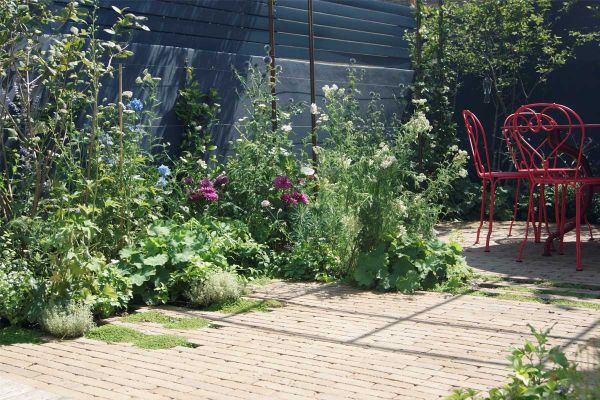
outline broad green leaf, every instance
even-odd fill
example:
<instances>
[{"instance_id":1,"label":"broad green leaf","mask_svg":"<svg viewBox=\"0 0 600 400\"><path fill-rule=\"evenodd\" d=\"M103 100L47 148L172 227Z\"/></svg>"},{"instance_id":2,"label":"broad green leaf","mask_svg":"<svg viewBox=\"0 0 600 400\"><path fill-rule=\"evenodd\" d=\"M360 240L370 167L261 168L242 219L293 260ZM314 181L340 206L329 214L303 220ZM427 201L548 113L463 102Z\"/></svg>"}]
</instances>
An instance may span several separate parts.
<instances>
[{"instance_id":1,"label":"broad green leaf","mask_svg":"<svg viewBox=\"0 0 600 400\"><path fill-rule=\"evenodd\" d=\"M142 262L146 265L151 266L162 266L166 264L169 260L169 259L168 255L164 254L157 254L157 255L149 257L144 257Z\"/></svg>"}]
</instances>

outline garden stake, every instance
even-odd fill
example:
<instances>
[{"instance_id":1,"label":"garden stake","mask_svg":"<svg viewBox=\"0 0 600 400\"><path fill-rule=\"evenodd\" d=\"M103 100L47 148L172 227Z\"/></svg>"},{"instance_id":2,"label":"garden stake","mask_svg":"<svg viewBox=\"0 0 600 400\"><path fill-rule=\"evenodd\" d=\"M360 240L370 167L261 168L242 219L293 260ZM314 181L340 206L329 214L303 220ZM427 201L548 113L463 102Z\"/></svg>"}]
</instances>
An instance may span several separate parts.
<instances>
[{"instance_id":1,"label":"garden stake","mask_svg":"<svg viewBox=\"0 0 600 400\"><path fill-rule=\"evenodd\" d=\"M313 0L308 0L308 17L309 39L309 58L310 74L311 104L316 104L315 74L314 40L313 17ZM318 158L315 149L317 147L316 114L311 113L311 132L312 154L313 167L316 169L318 162Z\"/></svg>"},{"instance_id":2,"label":"garden stake","mask_svg":"<svg viewBox=\"0 0 600 400\"><path fill-rule=\"evenodd\" d=\"M270 46L269 53L271 61L270 70L270 80L272 100L271 102L272 112L272 129L274 132L277 128L277 114L276 89L275 56L275 36L274 13L274 0L269 0L269 44Z\"/></svg>"},{"instance_id":3,"label":"garden stake","mask_svg":"<svg viewBox=\"0 0 600 400\"><path fill-rule=\"evenodd\" d=\"M119 163L119 176L122 177L122 172L124 160L124 140L123 117L123 68L122 64L119 64L118 73L118 94L119 104L118 108L119 114L119 144L120 148Z\"/></svg>"}]
</instances>

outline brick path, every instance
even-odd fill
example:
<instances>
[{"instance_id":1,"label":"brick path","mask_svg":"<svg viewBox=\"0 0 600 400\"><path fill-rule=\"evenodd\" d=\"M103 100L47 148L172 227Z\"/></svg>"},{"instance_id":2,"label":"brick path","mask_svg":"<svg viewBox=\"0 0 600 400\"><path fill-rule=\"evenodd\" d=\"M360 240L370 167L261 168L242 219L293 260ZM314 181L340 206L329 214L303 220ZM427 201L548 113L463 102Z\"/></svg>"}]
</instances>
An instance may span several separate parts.
<instances>
[{"instance_id":1,"label":"brick path","mask_svg":"<svg viewBox=\"0 0 600 400\"><path fill-rule=\"evenodd\" d=\"M508 372L506 359L511 345L520 345L529 334L528 322L537 327L546 327L556 322L550 343L564 345L571 356L585 363L593 360L588 354L574 356L579 346L591 338L600 336L600 312L471 296L453 296L436 293L419 293L414 295L384 294L361 291L336 284L275 282L256 291L252 296L281 299L286 305L270 312L229 315L166 307L161 308L163 312L181 316L205 316L220 327L188 331L168 330L153 324L131 325L147 333L174 333L186 337L199 347L162 350L144 350L125 344L106 344L91 340L53 341L40 345L24 344L0 347L0 399L34 399L21 390L41 389L36 398L47 400L63 397L77 399L99 398L109 399L437 399L447 395L456 386L484 389L504 383ZM525 262L514 267L509 255L495 248L493 258L474 248L466 252L469 259L486 264L479 269L490 271L494 262L506 264L493 270L497 273L526 275L529 268ZM555 266L533 269L548 276ZM592 268L586 277L594 280L598 270ZM17 389L7 395L2 393L11 386Z\"/></svg>"}]
</instances>

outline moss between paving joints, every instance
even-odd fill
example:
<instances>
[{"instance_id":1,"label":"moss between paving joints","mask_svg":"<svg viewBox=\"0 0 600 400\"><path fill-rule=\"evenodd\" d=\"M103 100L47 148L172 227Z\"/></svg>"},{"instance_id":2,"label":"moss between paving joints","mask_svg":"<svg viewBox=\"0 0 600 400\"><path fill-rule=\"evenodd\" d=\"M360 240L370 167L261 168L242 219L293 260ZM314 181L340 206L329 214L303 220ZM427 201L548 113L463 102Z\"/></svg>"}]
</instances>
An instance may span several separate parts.
<instances>
[{"instance_id":1,"label":"moss between paving joints","mask_svg":"<svg viewBox=\"0 0 600 400\"><path fill-rule=\"evenodd\" d=\"M164 327L170 329L180 329L184 330L204 328L210 326L210 322L204 318L192 317L186 317L184 318L169 316L158 311L153 310L144 312L131 314L120 319L124 322L139 323L147 322L160 324Z\"/></svg>"},{"instance_id":2,"label":"moss between paving joints","mask_svg":"<svg viewBox=\"0 0 600 400\"><path fill-rule=\"evenodd\" d=\"M266 312L273 308L281 307L283 305L280 301L269 299L255 299L241 298L236 300L213 304L206 308L207 311L218 311L224 313L236 314L246 312Z\"/></svg>"},{"instance_id":3,"label":"moss between paving joints","mask_svg":"<svg viewBox=\"0 0 600 400\"><path fill-rule=\"evenodd\" d=\"M85 334L85 338L102 341L108 343L133 343L135 346L146 349L169 349L177 346L190 347L194 347L194 345L184 338L176 335L148 335L131 328L115 325L108 324L99 327L93 328Z\"/></svg>"},{"instance_id":4,"label":"moss between paving joints","mask_svg":"<svg viewBox=\"0 0 600 400\"><path fill-rule=\"evenodd\" d=\"M22 328L14 326L10 326L8 327L0 328L0 346L24 343L38 344L43 343L42 336L42 332L32 329Z\"/></svg>"}]
</instances>

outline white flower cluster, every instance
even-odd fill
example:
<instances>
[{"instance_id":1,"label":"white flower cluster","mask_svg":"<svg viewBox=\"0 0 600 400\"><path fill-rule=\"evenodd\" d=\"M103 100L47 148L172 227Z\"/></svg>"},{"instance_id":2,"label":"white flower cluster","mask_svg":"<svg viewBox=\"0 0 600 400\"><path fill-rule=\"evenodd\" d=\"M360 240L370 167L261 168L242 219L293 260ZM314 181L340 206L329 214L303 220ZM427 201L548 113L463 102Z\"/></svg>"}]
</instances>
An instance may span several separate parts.
<instances>
[{"instance_id":1,"label":"white flower cluster","mask_svg":"<svg viewBox=\"0 0 600 400\"><path fill-rule=\"evenodd\" d=\"M335 84L334 84L330 86L326 85L322 87L323 92L326 98L329 98L334 97L338 95L342 95L346 92L344 88L340 88Z\"/></svg>"},{"instance_id":2,"label":"white flower cluster","mask_svg":"<svg viewBox=\"0 0 600 400\"><path fill-rule=\"evenodd\" d=\"M379 147L375 153L375 158L382 169L386 169L388 168L397 161L396 157L394 155L390 150L389 146L385 143L381 143Z\"/></svg>"},{"instance_id":3,"label":"white flower cluster","mask_svg":"<svg viewBox=\"0 0 600 400\"><path fill-rule=\"evenodd\" d=\"M404 126L407 131L414 134L425 133L432 131L432 126L424 113L418 110L412 117Z\"/></svg>"}]
</instances>

